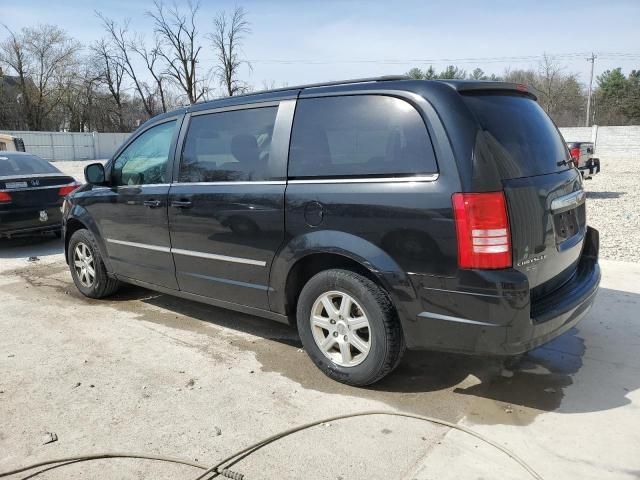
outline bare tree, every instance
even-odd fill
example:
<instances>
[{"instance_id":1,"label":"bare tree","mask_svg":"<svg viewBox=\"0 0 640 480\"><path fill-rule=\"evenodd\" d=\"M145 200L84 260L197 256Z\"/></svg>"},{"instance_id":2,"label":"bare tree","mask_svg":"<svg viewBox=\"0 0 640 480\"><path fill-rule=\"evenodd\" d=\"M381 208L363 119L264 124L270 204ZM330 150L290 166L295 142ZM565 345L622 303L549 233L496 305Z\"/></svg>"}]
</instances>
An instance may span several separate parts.
<instances>
[{"instance_id":1,"label":"bare tree","mask_svg":"<svg viewBox=\"0 0 640 480\"><path fill-rule=\"evenodd\" d=\"M228 96L246 92L248 88L247 84L239 80L239 71L242 65L250 66L249 62L241 59L241 46L245 36L251 32L249 23L246 19L246 11L241 7L236 7L230 15L223 11L214 18L214 31L208 36L216 53L218 64L216 72L220 80L220 84L224 87Z\"/></svg>"},{"instance_id":2,"label":"bare tree","mask_svg":"<svg viewBox=\"0 0 640 480\"><path fill-rule=\"evenodd\" d=\"M16 34L6 27L10 37L0 47L0 61L8 65L18 76L29 129L39 130L43 129L45 120L49 115L60 103L63 97L63 91L62 86L65 82L65 76L71 72L76 61L80 46L77 42L69 37L64 30L52 25L40 25L36 27L23 28L20 34Z\"/></svg>"},{"instance_id":3,"label":"bare tree","mask_svg":"<svg viewBox=\"0 0 640 480\"><path fill-rule=\"evenodd\" d=\"M161 52L161 46L157 37L155 43L151 48L147 48L146 44L142 36L137 36L130 44L131 49L139 55L145 63L147 69L154 81L156 86L156 90L160 98L162 112L167 112L166 76L162 70L163 68L160 61L163 58Z\"/></svg>"},{"instance_id":4,"label":"bare tree","mask_svg":"<svg viewBox=\"0 0 640 480\"><path fill-rule=\"evenodd\" d=\"M154 51L166 61L166 73L185 94L190 104L197 103L206 93L206 83L203 78L199 77L197 72L198 58L202 48L198 41L199 34L195 25L195 21L200 5L189 0L187 13L181 12L175 4L167 10L161 0L155 0L155 10L146 12L154 21L154 30L160 42L159 47Z\"/></svg>"},{"instance_id":5,"label":"bare tree","mask_svg":"<svg viewBox=\"0 0 640 480\"><path fill-rule=\"evenodd\" d=\"M534 88L538 101L543 108L559 126L573 126L578 124L583 115L584 93L575 73L564 73L565 67L556 63L553 58L544 54L536 70L531 69L525 70L506 70L504 76L504 81L527 84Z\"/></svg>"},{"instance_id":6,"label":"bare tree","mask_svg":"<svg viewBox=\"0 0 640 480\"><path fill-rule=\"evenodd\" d=\"M62 110L58 112L59 117L58 121L59 125L68 130L81 132L87 130L91 130L92 117L91 113L98 86L100 82L100 75L93 61L86 57L79 60L74 70L65 76L65 82L62 86L62 100L61 102Z\"/></svg>"},{"instance_id":7,"label":"bare tree","mask_svg":"<svg viewBox=\"0 0 640 480\"><path fill-rule=\"evenodd\" d=\"M8 66L15 73L18 78L18 87L19 92L16 99L17 103L21 104L23 110L22 114L26 119L27 128L30 128L31 96L29 91L32 90L33 84L28 76L27 69L28 60L24 45L20 37L11 30L5 25L3 25L9 35L0 45L0 62Z\"/></svg>"},{"instance_id":8,"label":"bare tree","mask_svg":"<svg viewBox=\"0 0 640 480\"><path fill-rule=\"evenodd\" d=\"M125 67L119 60L110 42L103 38L93 44L91 48L98 73L98 77L101 82L107 89L113 101L113 108L109 108L115 116L118 130L122 132L126 131L124 123L123 102L123 82L125 74Z\"/></svg>"},{"instance_id":9,"label":"bare tree","mask_svg":"<svg viewBox=\"0 0 640 480\"><path fill-rule=\"evenodd\" d=\"M131 57L130 52L131 41L129 38L129 20L125 20L122 25L96 11L96 15L102 20L103 26L110 38L115 54L113 58L117 60L126 74L131 80L139 96L145 111L150 118L155 114L153 107L153 100L150 92L147 86L138 75Z\"/></svg>"}]
</instances>

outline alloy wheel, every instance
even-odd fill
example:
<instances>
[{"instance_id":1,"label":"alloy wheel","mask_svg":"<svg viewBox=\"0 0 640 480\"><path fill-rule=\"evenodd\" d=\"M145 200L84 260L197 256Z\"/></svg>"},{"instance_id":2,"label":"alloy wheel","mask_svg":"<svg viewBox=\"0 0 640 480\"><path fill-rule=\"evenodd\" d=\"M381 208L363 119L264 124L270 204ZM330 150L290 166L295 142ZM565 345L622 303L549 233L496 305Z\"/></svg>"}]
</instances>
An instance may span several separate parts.
<instances>
[{"instance_id":1,"label":"alloy wheel","mask_svg":"<svg viewBox=\"0 0 640 480\"><path fill-rule=\"evenodd\" d=\"M93 286L95 279L95 271L94 258L90 249L85 243L80 242L75 245L73 259L74 267L77 277L82 285L88 288Z\"/></svg>"},{"instance_id":2,"label":"alloy wheel","mask_svg":"<svg viewBox=\"0 0 640 480\"><path fill-rule=\"evenodd\" d=\"M319 349L326 357L339 366L352 367L362 363L366 358L371 348L371 334L369 321L365 312L354 298L344 292L336 291L329 291L320 295L314 303L311 311L310 320L314 339Z\"/></svg>"}]
</instances>

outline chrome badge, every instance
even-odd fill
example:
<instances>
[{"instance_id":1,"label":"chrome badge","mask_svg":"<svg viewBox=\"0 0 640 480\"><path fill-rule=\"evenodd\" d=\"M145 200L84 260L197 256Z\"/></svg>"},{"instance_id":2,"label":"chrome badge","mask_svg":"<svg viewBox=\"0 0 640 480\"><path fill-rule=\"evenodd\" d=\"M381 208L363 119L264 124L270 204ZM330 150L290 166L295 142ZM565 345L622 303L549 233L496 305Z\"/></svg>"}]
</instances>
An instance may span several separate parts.
<instances>
[{"instance_id":1,"label":"chrome badge","mask_svg":"<svg viewBox=\"0 0 640 480\"><path fill-rule=\"evenodd\" d=\"M41 222L46 222L48 219L48 214L45 210L41 210L43 211L40 211L39 218Z\"/></svg>"},{"instance_id":2,"label":"chrome badge","mask_svg":"<svg viewBox=\"0 0 640 480\"><path fill-rule=\"evenodd\" d=\"M517 263L516 266L521 267L530 265L534 263L536 263L545 259L547 255L542 255L536 256L532 256L524 259Z\"/></svg>"}]
</instances>

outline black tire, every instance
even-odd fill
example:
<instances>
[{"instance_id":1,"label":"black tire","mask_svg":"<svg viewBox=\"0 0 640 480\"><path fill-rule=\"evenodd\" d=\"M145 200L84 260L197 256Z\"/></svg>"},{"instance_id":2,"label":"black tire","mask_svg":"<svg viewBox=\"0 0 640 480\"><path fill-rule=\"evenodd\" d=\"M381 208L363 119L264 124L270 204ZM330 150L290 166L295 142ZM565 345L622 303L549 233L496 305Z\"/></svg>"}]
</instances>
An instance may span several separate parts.
<instances>
[{"instance_id":1,"label":"black tire","mask_svg":"<svg viewBox=\"0 0 640 480\"><path fill-rule=\"evenodd\" d=\"M339 382L355 386L365 386L375 383L391 372L399 364L405 349L404 337L396 311L386 292L371 280L359 274L345 270L332 269L321 272L312 277L303 288L298 299L296 316L300 338L307 353L318 368L331 378ZM330 359L321 351L314 337L310 318L313 305L320 296L331 291L344 292L353 298L362 308L369 321L369 329L370 349L363 361L356 366L341 366Z\"/></svg>"},{"instance_id":2,"label":"black tire","mask_svg":"<svg viewBox=\"0 0 640 480\"><path fill-rule=\"evenodd\" d=\"M103 298L113 294L119 288L119 284L118 280L111 278L107 275L106 269L99 249L96 243L94 236L87 229L80 229L73 233L69 241L67 252L67 258L69 266L74 283L79 291L84 295L91 298ZM81 281L74 265L74 253L76 246L81 243L85 244L90 251L93 258L93 263L95 274L93 282L88 286L84 285Z\"/></svg>"}]
</instances>

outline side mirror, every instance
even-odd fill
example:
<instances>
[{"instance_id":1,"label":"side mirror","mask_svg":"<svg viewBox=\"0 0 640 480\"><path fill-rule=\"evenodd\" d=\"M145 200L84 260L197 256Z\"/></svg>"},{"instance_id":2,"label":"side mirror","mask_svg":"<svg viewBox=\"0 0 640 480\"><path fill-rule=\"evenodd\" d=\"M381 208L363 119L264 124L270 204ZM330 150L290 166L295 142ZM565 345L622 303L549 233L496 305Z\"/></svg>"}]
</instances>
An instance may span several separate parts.
<instances>
[{"instance_id":1,"label":"side mirror","mask_svg":"<svg viewBox=\"0 0 640 480\"><path fill-rule=\"evenodd\" d=\"M105 171L104 166L100 163L93 163L85 166L84 173L85 179L89 184L96 185L103 185L105 182Z\"/></svg>"}]
</instances>

